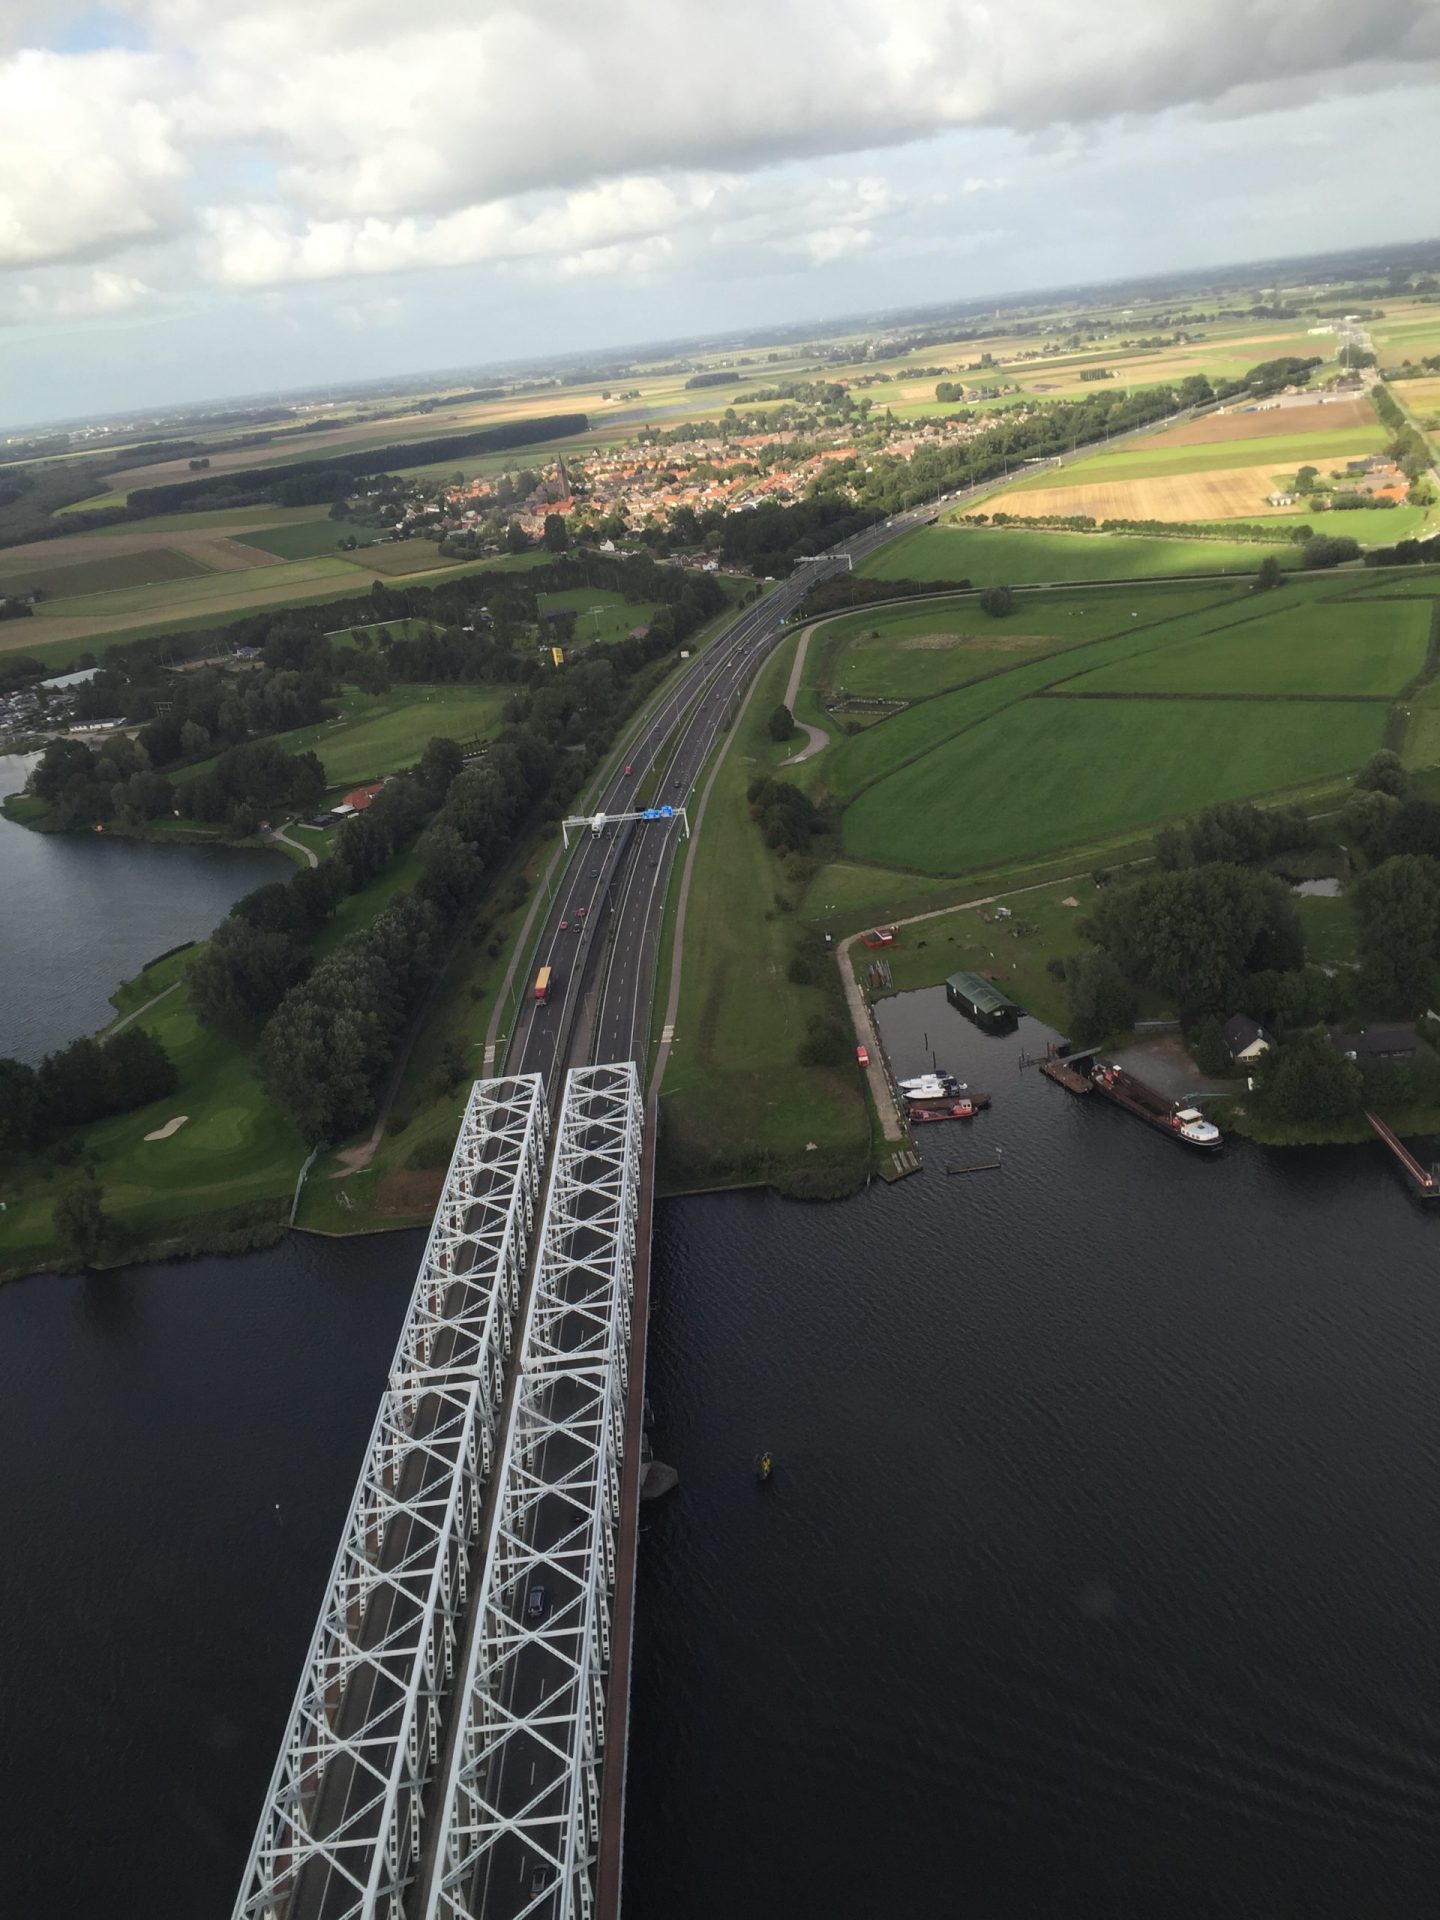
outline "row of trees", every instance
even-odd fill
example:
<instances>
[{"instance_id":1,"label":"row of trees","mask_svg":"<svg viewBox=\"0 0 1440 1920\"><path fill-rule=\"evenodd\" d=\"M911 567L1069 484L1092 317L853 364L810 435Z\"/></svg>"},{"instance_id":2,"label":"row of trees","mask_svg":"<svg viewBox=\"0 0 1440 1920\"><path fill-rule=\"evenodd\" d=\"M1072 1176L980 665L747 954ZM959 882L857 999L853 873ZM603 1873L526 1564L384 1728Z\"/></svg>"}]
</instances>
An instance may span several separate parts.
<instances>
[{"instance_id":1,"label":"row of trees","mask_svg":"<svg viewBox=\"0 0 1440 1920\"><path fill-rule=\"evenodd\" d=\"M141 1107L172 1093L179 1082L176 1070L162 1043L146 1029L132 1025L108 1040L85 1037L45 1057L38 1069L14 1059L0 1057L0 1153L33 1151L65 1128L80 1126Z\"/></svg>"},{"instance_id":2,"label":"row of trees","mask_svg":"<svg viewBox=\"0 0 1440 1920\"><path fill-rule=\"evenodd\" d=\"M64 828L114 823L131 829L180 809L200 820L226 823L235 831L249 836L269 812L288 805L303 810L317 805L326 785L323 767L314 752L288 754L273 741L261 740L225 750L211 768L180 787L155 769L141 740L117 733L95 748L69 738L50 742L30 776L29 791L48 805L55 824Z\"/></svg>"}]
</instances>

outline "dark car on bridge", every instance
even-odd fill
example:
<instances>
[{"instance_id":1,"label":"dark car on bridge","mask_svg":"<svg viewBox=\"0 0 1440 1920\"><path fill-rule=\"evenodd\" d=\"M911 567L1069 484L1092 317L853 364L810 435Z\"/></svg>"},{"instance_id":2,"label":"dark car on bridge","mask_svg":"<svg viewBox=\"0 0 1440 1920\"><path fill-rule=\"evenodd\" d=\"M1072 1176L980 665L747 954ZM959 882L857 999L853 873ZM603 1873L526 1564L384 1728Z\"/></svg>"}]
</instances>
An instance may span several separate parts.
<instances>
[{"instance_id":1,"label":"dark car on bridge","mask_svg":"<svg viewBox=\"0 0 1440 1920\"><path fill-rule=\"evenodd\" d=\"M526 1604L526 1616L533 1620L542 1619L548 1610L550 1597L547 1588L541 1584L536 1584L529 1589Z\"/></svg>"}]
</instances>

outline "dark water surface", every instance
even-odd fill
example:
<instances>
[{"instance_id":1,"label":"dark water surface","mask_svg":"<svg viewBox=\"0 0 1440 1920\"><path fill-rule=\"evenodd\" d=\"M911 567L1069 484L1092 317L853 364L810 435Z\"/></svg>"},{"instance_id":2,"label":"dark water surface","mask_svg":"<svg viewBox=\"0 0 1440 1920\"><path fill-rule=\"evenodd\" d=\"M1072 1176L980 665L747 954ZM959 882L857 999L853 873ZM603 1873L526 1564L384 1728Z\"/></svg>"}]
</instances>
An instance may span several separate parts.
<instances>
[{"instance_id":1,"label":"dark water surface","mask_svg":"<svg viewBox=\"0 0 1440 1920\"><path fill-rule=\"evenodd\" d=\"M1043 1051L1044 1029L986 1041L931 993L885 1004L880 1023L899 1072L941 1061L996 1096L979 1121L927 1130L922 1175L835 1207L748 1196L685 1200L659 1208L649 1383L657 1453L680 1467L682 1488L643 1520L626 1920L775 1920L791 1915L1127 1916L1414 1916L1435 1911L1440 1803L1440 1502L1440 1219L1421 1214L1375 1149L1273 1158L1243 1147L1204 1157L1015 1067L1020 1045ZM946 1161L980 1157L1000 1143L1004 1170L946 1177ZM772 1488L755 1487L748 1463L762 1444L778 1459Z\"/></svg>"},{"instance_id":2,"label":"dark water surface","mask_svg":"<svg viewBox=\"0 0 1440 1920\"><path fill-rule=\"evenodd\" d=\"M881 1010L900 1070L926 1064L924 1040L996 1102L974 1125L930 1129L921 1176L832 1207L741 1195L667 1203L658 1210L650 1379L657 1452L681 1468L681 1489L644 1513L632 1731L625 1920L875 1920L875 1916L1114 1920L1404 1920L1434 1912L1440 1803L1440 1501L1440 1223L1411 1202L1377 1149L1291 1156L1190 1154L1099 1101L1078 1101L1014 1063L1033 1031L992 1043L925 994ZM0 1910L60 1920L139 1911L154 1920L228 1916L422 1243L410 1234L0 1288L0 1613L6 1642L0 1718ZM1000 1143L1005 1169L947 1178L944 1166ZM749 1462L762 1445L778 1459L772 1488L754 1486Z\"/></svg>"},{"instance_id":3,"label":"dark water surface","mask_svg":"<svg viewBox=\"0 0 1440 1920\"><path fill-rule=\"evenodd\" d=\"M290 862L277 852L148 844L93 834L42 835L0 817L0 1054L36 1063L48 1051L105 1026L115 1015L108 996L149 960L187 940L205 937L241 895L268 881L289 877ZM22 788L35 757L0 755L0 797Z\"/></svg>"}]
</instances>

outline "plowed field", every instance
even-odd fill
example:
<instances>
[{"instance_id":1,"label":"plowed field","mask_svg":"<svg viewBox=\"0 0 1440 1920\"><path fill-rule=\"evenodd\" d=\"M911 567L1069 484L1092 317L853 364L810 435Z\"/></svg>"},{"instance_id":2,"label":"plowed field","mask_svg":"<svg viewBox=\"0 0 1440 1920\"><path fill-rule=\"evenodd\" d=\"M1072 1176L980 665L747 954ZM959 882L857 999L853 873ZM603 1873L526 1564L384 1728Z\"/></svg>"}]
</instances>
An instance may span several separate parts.
<instances>
[{"instance_id":1,"label":"plowed field","mask_svg":"<svg viewBox=\"0 0 1440 1920\"><path fill-rule=\"evenodd\" d=\"M1013 505L1027 516L1088 514L1097 520L1118 519L1187 522L1256 518L1290 510L1268 507L1267 496L1273 489L1273 464L1257 465L1025 491L1016 495ZM1323 471L1344 463L1345 455L1317 458L1312 462Z\"/></svg>"},{"instance_id":2,"label":"plowed field","mask_svg":"<svg viewBox=\"0 0 1440 1920\"><path fill-rule=\"evenodd\" d=\"M1147 447L1203 445L1323 431L1369 427L1381 433L1369 398L1357 397L1292 406L1285 404L1253 412L1239 411L1207 415L1147 438Z\"/></svg>"}]
</instances>

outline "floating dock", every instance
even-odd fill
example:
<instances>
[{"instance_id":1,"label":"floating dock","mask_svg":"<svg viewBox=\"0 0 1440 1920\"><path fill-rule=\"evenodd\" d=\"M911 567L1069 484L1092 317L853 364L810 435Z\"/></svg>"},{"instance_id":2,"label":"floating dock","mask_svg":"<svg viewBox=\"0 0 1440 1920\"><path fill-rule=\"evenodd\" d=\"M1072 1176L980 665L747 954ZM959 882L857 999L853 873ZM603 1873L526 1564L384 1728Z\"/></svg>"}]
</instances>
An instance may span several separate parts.
<instances>
[{"instance_id":1,"label":"floating dock","mask_svg":"<svg viewBox=\"0 0 1440 1920\"><path fill-rule=\"evenodd\" d=\"M1093 1090L1093 1082L1064 1061L1055 1058L1039 1061L1039 1070L1046 1077L1077 1095L1089 1095Z\"/></svg>"},{"instance_id":2,"label":"floating dock","mask_svg":"<svg viewBox=\"0 0 1440 1920\"><path fill-rule=\"evenodd\" d=\"M1367 1110L1363 1116L1382 1142L1392 1153L1415 1184L1419 1197L1430 1200L1440 1198L1440 1186L1435 1169L1427 1171L1415 1158L1388 1126L1376 1115Z\"/></svg>"}]
</instances>

